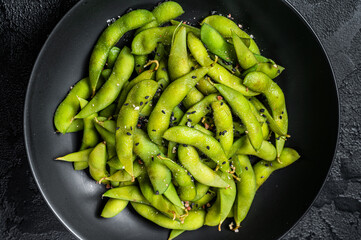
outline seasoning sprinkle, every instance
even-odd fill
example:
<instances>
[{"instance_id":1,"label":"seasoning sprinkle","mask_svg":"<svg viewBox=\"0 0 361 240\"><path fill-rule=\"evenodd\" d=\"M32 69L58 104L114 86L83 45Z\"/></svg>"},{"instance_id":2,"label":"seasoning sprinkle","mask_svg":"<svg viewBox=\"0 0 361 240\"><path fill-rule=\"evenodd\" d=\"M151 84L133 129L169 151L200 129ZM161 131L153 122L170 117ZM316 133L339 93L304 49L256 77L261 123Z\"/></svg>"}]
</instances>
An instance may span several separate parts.
<instances>
[{"instance_id":1,"label":"seasoning sprinkle","mask_svg":"<svg viewBox=\"0 0 361 240\"><path fill-rule=\"evenodd\" d=\"M245 169L248 170L248 167L246 165Z\"/></svg>"},{"instance_id":2,"label":"seasoning sprinkle","mask_svg":"<svg viewBox=\"0 0 361 240\"><path fill-rule=\"evenodd\" d=\"M279 116L280 119L282 119L282 116Z\"/></svg>"},{"instance_id":3,"label":"seasoning sprinkle","mask_svg":"<svg viewBox=\"0 0 361 240\"><path fill-rule=\"evenodd\" d=\"M131 136L131 133L129 132L125 133L130 136Z\"/></svg>"},{"instance_id":4,"label":"seasoning sprinkle","mask_svg":"<svg viewBox=\"0 0 361 240\"><path fill-rule=\"evenodd\" d=\"M266 109L260 109L260 111L262 114L265 110Z\"/></svg>"},{"instance_id":5,"label":"seasoning sprinkle","mask_svg":"<svg viewBox=\"0 0 361 240\"><path fill-rule=\"evenodd\" d=\"M139 144L140 143L135 143L135 146L138 146Z\"/></svg>"},{"instance_id":6,"label":"seasoning sprinkle","mask_svg":"<svg viewBox=\"0 0 361 240\"><path fill-rule=\"evenodd\" d=\"M166 114L164 110L160 111L164 114Z\"/></svg>"},{"instance_id":7,"label":"seasoning sprinkle","mask_svg":"<svg viewBox=\"0 0 361 240\"><path fill-rule=\"evenodd\" d=\"M183 144L183 147L188 147L187 144Z\"/></svg>"},{"instance_id":8,"label":"seasoning sprinkle","mask_svg":"<svg viewBox=\"0 0 361 240\"><path fill-rule=\"evenodd\" d=\"M127 106L130 104L128 103L123 104L126 106Z\"/></svg>"},{"instance_id":9,"label":"seasoning sprinkle","mask_svg":"<svg viewBox=\"0 0 361 240\"><path fill-rule=\"evenodd\" d=\"M209 150L210 150L210 147L208 146L205 147Z\"/></svg>"},{"instance_id":10,"label":"seasoning sprinkle","mask_svg":"<svg viewBox=\"0 0 361 240\"><path fill-rule=\"evenodd\" d=\"M193 79L198 78L196 76L192 76Z\"/></svg>"},{"instance_id":11,"label":"seasoning sprinkle","mask_svg":"<svg viewBox=\"0 0 361 240\"><path fill-rule=\"evenodd\" d=\"M147 99L151 96L145 96L145 99Z\"/></svg>"},{"instance_id":12,"label":"seasoning sprinkle","mask_svg":"<svg viewBox=\"0 0 361 240\"><path fill-rule=\"evenodd\" d=\"M157 130L153 129L151 130L154 132Z\"/></svg>"},{"instance_id":13,"label":"seasoning sprinkle","mask_svg":"<svg viewBox=\"0 0 361 240\"><path fill-rule=\"evenodd\" d=\"M225 161L223 162L221 163L224 164L227 162Z\"/></svg>"}]
</instances>

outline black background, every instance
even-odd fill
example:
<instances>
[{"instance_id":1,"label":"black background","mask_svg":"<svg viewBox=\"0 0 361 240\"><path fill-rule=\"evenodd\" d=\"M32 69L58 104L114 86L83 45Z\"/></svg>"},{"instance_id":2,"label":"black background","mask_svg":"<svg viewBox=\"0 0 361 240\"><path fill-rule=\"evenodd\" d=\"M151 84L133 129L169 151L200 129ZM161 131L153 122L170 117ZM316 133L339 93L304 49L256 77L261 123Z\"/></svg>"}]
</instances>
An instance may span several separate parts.
<instances>
[{"instance_id":1,"label":"black background","mask_svg":"<svg viewBox=\"0 0 361 240\"><path fill-rule=\"evenodd\" d=\"M23 127L23 109L26 89L32 68L38 54L47 37L56 24L62 17L77 1L73 0L28 0L14 1L0 0L0 70L0 104L1 108L0 137L0 239L75 239L57 219L46 204L37 188L29 167L24 146ZM336 158L324 188L309 212L305 216L283 239L361 239L361 233L361 140L360 136L361 86L361 0L288 0L309 22L325 47L331 61L335 74L340 96L341 112L341 133Z\"/></svg>"}]
</instances>

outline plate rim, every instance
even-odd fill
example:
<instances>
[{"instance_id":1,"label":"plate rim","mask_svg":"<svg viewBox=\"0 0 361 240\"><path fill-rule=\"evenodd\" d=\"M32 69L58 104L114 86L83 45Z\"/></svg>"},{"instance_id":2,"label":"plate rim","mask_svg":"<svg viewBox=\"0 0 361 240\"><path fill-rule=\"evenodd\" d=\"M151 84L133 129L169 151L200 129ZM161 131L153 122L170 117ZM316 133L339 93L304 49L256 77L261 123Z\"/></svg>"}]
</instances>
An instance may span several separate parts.
<instances>
[{"instance_id":1,"label":"plate rim","mask_svg":"<svg viewBox=\"0 0 361 240\"><path fill-rule=\"evenodd\" d=\"M36 79L35 75L40 64L40 60L51 40L64 21L74 12L78 10L87 0L81 0L68 10L51 31L46 40L42 46L40 51L33 66L27 86L24 106L23 123L25 146L27 157L33 177L42 196L48 206L57 218L69 232L79 239L83 239L77 231L69 226L66 222L53 207L49 201L39 181L37 172L36 172L32 156L33 154L30 145L30 131L29 120L30 116L29 111L30 94L32 90L32 86ZM319 37L305 18L288 0L281 0L281 2L287 6L303 23L308 29L314 37L322 51L327 61L336 91L337 107L337 133L335 147L331 163L327 170L327 174L322 183L320 188L312 201L309 205L306 210L292 226L277 239L281 239L287 235L305 217L320 195L330 175L330 170L334 167L337 151L339 147L340 139L340 99L338 85L335 77L333 65L327 52Z\"/></svg>"}]
</instances>

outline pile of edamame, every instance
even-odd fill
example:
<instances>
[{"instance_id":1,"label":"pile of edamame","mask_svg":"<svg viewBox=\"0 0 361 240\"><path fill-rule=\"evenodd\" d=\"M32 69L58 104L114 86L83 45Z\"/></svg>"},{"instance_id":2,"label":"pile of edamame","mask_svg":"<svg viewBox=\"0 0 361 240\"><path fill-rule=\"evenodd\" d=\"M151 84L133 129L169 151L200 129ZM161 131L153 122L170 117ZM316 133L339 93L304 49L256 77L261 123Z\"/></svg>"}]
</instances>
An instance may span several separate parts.
<instances>
[{"instance_id":1,"label":"pile of edamame","mask_svg":"<svg viewBox=\"0 0 361 240\"><path fill-rule=\"evenodd\" d=\"M89 169L90 174L97 183L105 185L108 190L102 196L109 198L100 216L106 218L115 217L130 203L136 212L158 225L171 230L169 240L184 232L197 229L204 225L220 227L227 217L234 217L234 222L228 227L236 232L249 211L257 190L274 171L290 165L301 157L294 149L283 147L288 136L288 116L283 92L274 80L285 69L269 58L262 56L255 41L234 22L229 18L218 15L207 16L197 28L174 20L185 12L177 2L168 1L160 4L151 11L140 9L126 13L105 29L93 49L89 64L89 76L75 84L55 111L54 124L58 132L65 134L83 130L83 135L80 150L56 159L73 163L75 170ZM124 34L133 30L134 36L131 46L115 47Z\"/></svg>"}]
</instances>

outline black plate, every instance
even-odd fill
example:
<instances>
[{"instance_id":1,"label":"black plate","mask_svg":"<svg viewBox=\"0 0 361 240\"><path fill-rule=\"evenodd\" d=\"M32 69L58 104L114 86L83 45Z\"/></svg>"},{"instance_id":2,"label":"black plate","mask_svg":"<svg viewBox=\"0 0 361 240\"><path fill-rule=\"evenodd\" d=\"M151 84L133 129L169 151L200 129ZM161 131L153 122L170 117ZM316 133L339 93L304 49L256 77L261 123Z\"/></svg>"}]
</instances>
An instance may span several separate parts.
<instances>
[{"instance_id":1,"label":"black plate","mask_svg":"<svg viewBox=\"0 0 361 240\"><path fill-rule=\"evenodd\" d=\"M327 57L318 39L303 18L287 3L275 0L236 0L232 1L216 0L185 0L180 2L186 12L181 18L193 22L197 22L214 10L223 14L230 14L248 30L253 34L264 55L272 58L280 64L286 67L286 71L277 80L285 93L290 121L289 133L293 136L286 144L297 149L302 157L298 162L272 176L258 192L248 216L237 234L228 230L228 222L224 223L222 232L218 232L216 227L204 227L198 231L184 233L181 239L275 239L281 237L297 222L310 206L323 185L333 160L338 137L339 119L338 95L332 71ZM55 157L78 150L80 140L79 134L60 135L55 133L52 120L55 109L73 84L83 77L87 76L88 60L92 49L99 35L106 26L107 19L121 15L129 8L151 8L159 1L141 0L126 1L108 0L80 1L58 24L46 42L35 64L28 87L24 114L26 146L31 167L38 185L47 203L64 225L80 239L167 239L168 230L163 229L137 215L129 208L113 219L101 219L99 215L105 200L100 199L105 189L91 180L85 171L76 172L69 163L53 161Z\"/></svg>"}]
</instances>

